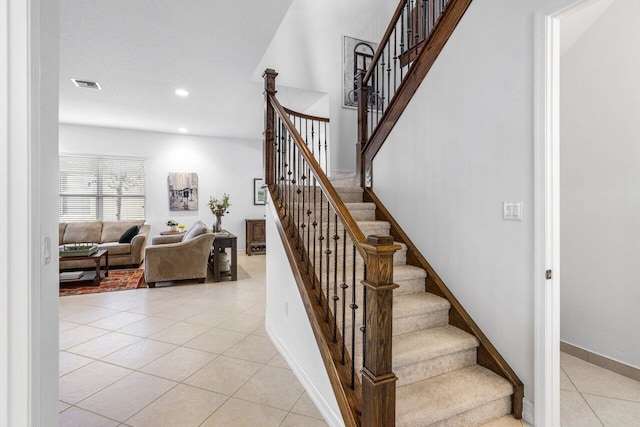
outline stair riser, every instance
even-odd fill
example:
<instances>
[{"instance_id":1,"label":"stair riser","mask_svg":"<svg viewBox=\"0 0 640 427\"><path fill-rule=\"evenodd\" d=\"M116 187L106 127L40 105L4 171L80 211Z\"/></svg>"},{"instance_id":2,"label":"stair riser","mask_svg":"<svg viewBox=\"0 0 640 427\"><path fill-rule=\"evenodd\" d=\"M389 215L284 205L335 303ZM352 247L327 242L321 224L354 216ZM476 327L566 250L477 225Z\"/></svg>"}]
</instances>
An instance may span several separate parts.
<instances>
[{"instance_id":1,"label":"stair riser","mask_svg":"<svg viewBox=\"0 0 640 427\"><path fill-rule=\"evenodd\" d=\"M405 366L399 367L394 366L394 372L398 378L398 386L409 384L430 378L475 364L476 362L476 348L471 349L423 361Z\"/></svg>"},{"instance_id":2,"label":"stair riser","mask_svg":"<svg viewBox=\"0 0 640 427\"><path fill-rule=\"evenodd\" d=\"M307 187L300 187L300 192L298 195L298 186L291 186L285 190L282 190L282 196L285 200L293 203L302 202L302 196L303 192L305 201L312 200L319 204L320 200L320 196L322 193L322 201L326 204L327 198L319 187L316 187L315 192L315 200L314 197L314 189ZM362 203L362 189L347 187L335 187L338 194L343 203Z\"/></svg>"},{"instance_id":3,"label":"stair riser","mask_svg":"<svg viewBox=\"0 0 640 427\"><path fill-rule=\"evenodd\" d=\"M327 224L318 225L314 228L312 224L305 224L304 231L301 223L298 228L299 235L304 237L303 245L307 246L307 239L312 249L315 244L317 250L320 244L319 236L325 237L322 243L324 251L328 242L331 250L334 250L334 242L333 237L337 234L338 238L338 250L342 255L343 247L344 227L338 223L337 232L334 223L330 224L329 230L327 230ZM365 238L370 235L389 235L390 229L388 223L381 223L379 224L371 224L361 225L360 228ZM346 239L346 244L348 257L350 257L353 245L353 241L347 232ZM406 253L406 251L403 247L403 252Z\"/></svg>"},{"instance_id":4,"label":"stair riser","mask_svg":"<svg viewBox=\"0 0 640 427\"><path fill-rule=\"evenodd\" d=\"M290 188L292 192L288 194L289 190L287 188L287 197L292 197L294 201L297 201L296 197L300 195L300 202L302 199L302 192L305 192L305 200L314 200L319 203L322 193L322 200L326 203L326 197L320 188L321 187L315 187L315 200L314 197L314 188L304 187L300 187L301 193L297 193L298 186L291 186ZM336 187L334 186L343 203L361 203L363 198L362 196L363 192L361 188L353 187Z\"/></svg>"},{"instance_id":5,"label":"stair riser","mask_svg":"<svg viewBox=\"0 0 640 427\"><path fill-rule=\"evenodd\" d=\"M330 178L331 183L336 187L353 187L357 186L356 179L355 177L348 177L344 178Z\"/></svg>"},{"instance_id":6,"label":"stair riser","mask_svg":"<svg viewBox=\"0 0 640 427\"><path fill-rule=\"evenodd\" d=\"M291 209L296 211L296 215L301 214L304 218L306 222L312 222L315 220L319 222L321 214L325 220L329 211L333 216L334 212L332 208L330 211L324 203L321 208L320 205L313 205L306 202L303 204L301 203L292 205ZM347 208L355 221L375 221L375 205L371 207L354 208L347 205ZM308 210L311 210L311 214L308 214ZM310 217L310 220L306 219ZM298 209L300 210L298 214Z\"/></svg>"},{"instance_id":7,"label":"stair riser","mask_svg":"<svg viewBox=\"0 0 640 427\"><path fill-rule=\"evenodd\" d=\"M400 280L394 280L395 283L399 285L399 288L395 289L394 292L395 295L402 295L414 293L425 292L425 278L418 278L420 279Z\"/></svg>"},{"instance_id":8,"label":"stair riser","mask_svg":"<svg viewBox=\"0 0 640 427\"><path fill-rule=\"evenodd\" d=\"M491 421L510 414L512 410L511 400L511 396L507 396L502 398L447 419L433 424L429 427L449 427L472 426L481 426ZM407 424L395 424L398 426L408 427L413 425ZM418 427L419 423L414 425Z\"/></svg>"},{"instance_id":9,"label":"stair riser","mask_svg":"<svg viewBox=\"0 0 640 427\"><path fill-rule=\"evenodd\" d=\"M416 278L414 279L394 279L395 284L400 286L394 290L394 295L402 295L425 292L425 278ZM362 269L358 269L356 272L356 284L361 286L361 283L364 278ZM350 287L352 283L352 270L347 267L346 274L346 282ZM342 266L340 264L337 271L338 287L342 282ZM323 259L322 276L323 283L325 281L327 272L326 265L326 259ZM332 262L329 268L329 275L331 284L333 285L334 277L334 270ZM316 268L316 275L320 275L319 263Z\"/></svg>"},{"instance_id":10,"label":"stair riser","mask_svg":"<svg viewBox=\"0 0 640 427\"><path fill-rule=\"evenodd\" d=\"M356 277L362 278L364 274L364 260L357 254L355 263L356 269ZM352 253L349 253L344 263L348 278L351 278L354 263ZM406 249L395 252L393 260L396 266L407 264L401 261L406 257ZM340 245L338 249L339 255L337 262L337 269L340 274L342 273L343 258L342 255L342 248ZM329 269L332 273L336 264L334 263L335 258L333 255L334 247L331 247L332 254L329 255ZM315 246L315 260L316 270L319 271L319 260L320 262L319 246ZM323 271L326 271L327 260L327 256L323 253L322 257ZM312 246L310 253L310 261L314 262L314 249ZM327 248L323 246L323 252Z\"/></svg>"},{"instance_id":11,"label":"stair riser","mask_svg":"<svg viewBox=\"0 0 640 427\"><path fill-rule=\"evenodd\" d=\"M449 310L441 310L403 317L397 317L403 314L398 312L394 308L393 329L393 334L398 335L425 329L447 325L449 320Z\"/></svg>"},{"instance_id":12,"label":"stair riser","mask_svg":"<svg viewBox=\"0 0 640 427\"><path fill-rule=\"evenodd\" d=\"M422 313L418 315L403 317L397 317L399 314L394 307L393 332L393 336L404 334L430 328L448 325L448 310L442 310L431 312ZM351 325L351 311L348 306L351 301L351 297L347 297L347 315L345 326L345 330L350 331ZM362 306L361 297L357 304L359 307L356 314L356 325L358 329L362 324ZM341 331L342 325L341 314L341 302L339 302L339 319L338 324ZM357 330L356 337L356 342L360 343L362 339L362 334ZM352 335L348 332L348 341Z\"/></svg>"},{"instance_id":13,"label":"stair riser","mask_svg":"<svg viewBox=\"0 0 640 427\"><path fill-rule=\"evenodd\" d=\"M467 350L451 354L405 366L397 366L394 362L393 371L398 378L397 386L401 386L431 378L476 364L476 348ZM359 370L362 368L362 342L356 341L355 358Z\"/></svg>"}]
</instances>

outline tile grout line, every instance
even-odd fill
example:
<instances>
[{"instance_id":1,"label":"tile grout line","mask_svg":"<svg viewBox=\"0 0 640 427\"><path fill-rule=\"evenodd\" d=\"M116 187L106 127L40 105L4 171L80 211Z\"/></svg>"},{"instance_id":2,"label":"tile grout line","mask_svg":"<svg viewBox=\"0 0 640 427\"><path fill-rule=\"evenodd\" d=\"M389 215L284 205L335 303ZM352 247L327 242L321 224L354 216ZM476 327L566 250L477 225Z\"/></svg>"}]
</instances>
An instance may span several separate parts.
<instances>
[{"instance_id":1,"label":"tile grout line","mask_svg":"<svg viewBox=\"0 0 640 427\"><path fill-rule=\"evenodd\" d=\"M615 400L625 402L640 404L640 400L633 400L613 397L599 394L591 393L584 393L580 392L580 394L588 396L598 397L607 399L611 400Z\"/></svg>"}]
</instances>

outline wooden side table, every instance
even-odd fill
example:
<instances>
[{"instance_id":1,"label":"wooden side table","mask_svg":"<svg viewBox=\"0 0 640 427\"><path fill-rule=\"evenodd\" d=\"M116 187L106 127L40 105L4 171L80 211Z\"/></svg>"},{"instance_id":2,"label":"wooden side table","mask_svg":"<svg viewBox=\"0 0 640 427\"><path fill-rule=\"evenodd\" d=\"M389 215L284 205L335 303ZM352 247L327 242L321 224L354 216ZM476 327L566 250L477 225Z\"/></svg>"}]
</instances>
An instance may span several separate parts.
<instances>
[{"instance_id":1,"label":"wooden side table","mask_svg":"<svg viewBox=\"0 0 640 427\"><path fill-rule=\"evenodd\" d=\"M226 247L231 249L230 272L224 276L230 276L231 281L237 281L237 236L234 235L225 230L221 231L223 232L214 233L214 238L208 264L213 273L213 278L214 282L219 282L222 276L219 263L220 259L220 254L225 251Z\"/></svg>"}]
</instances>

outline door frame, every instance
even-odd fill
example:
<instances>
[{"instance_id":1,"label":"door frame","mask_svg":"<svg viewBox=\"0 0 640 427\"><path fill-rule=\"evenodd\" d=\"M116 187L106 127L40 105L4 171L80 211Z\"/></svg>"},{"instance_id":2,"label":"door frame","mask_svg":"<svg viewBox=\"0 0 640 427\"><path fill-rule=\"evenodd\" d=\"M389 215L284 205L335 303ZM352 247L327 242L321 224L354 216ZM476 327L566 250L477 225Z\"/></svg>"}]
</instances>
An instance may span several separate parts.
<instances>
[{"instance_id":1,"label":"door frame","mask_svg":"<svg viewBox=\"0 0 640 427\"><path fill-rule=\"evenodd\" d=\"M560 255L560 52L561 20L581 9L601 0L568 0L549 9L538 11L535 16L534 32L534 260L534 417L537 426L560 426ZM551 271L551 277L547 278L546 271Z\"/></svg>"}]
</instances>

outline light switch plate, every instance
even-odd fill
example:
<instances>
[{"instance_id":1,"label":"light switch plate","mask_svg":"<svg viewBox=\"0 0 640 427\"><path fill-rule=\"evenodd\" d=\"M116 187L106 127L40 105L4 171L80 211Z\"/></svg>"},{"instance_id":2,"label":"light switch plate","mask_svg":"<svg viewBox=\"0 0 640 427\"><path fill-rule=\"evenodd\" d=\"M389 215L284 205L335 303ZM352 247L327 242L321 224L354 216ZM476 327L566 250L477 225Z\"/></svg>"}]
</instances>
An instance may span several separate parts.
<instances>
[{"instance_id":1,"label":"light switch plate","mask_svg":"<svg viewBox=\"0 0 640 427\"><path fill-rule=\"evenodd\" d=\"M43 266L48 264L51 263L51 240L50 236L43 236L42 241L42 250L41 263Z\"/></svg>"},{"instance_id":2,"label":"light switch plate","mask_svg":"<svg viewBox=\"0 0 640 427\"><path fill-rule=\"evenodd\" d=\"M522 202L503 202L503 219L513 221L522 221Z\"/></svg>"}]
</instances>

